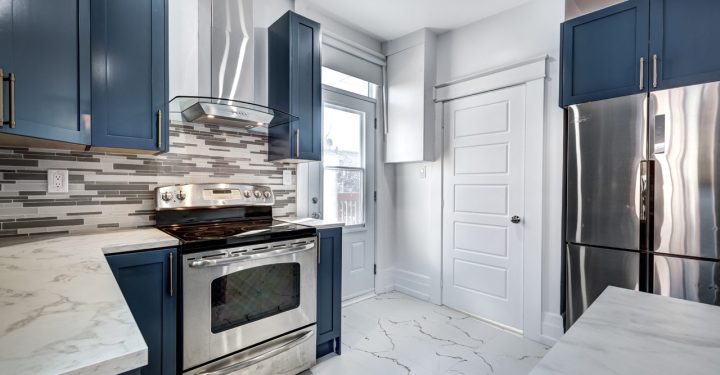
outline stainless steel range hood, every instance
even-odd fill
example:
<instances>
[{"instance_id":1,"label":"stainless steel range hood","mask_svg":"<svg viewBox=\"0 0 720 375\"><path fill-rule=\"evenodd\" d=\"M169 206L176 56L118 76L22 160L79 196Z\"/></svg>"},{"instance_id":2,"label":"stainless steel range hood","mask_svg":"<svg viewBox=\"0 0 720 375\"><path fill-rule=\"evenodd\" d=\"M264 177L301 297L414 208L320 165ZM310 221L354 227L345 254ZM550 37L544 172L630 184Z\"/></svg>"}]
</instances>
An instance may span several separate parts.
<instances>
[{"instance_id":1,"label":"stainless steel range hood","mask_svg":"<svg viewBox=\"0 0 720 375\"><path fill-rule=\"evenodd\" d=\"M208 97L178 96L171 100L170 105L171 119L178 122L236 126L250 129L265 128L271 126L283 124L297 120L298 118L282 111L252 103L235 100Z\"/></svg>"},{"instance_id":2,"label":"stainless steel range hood","mask_svg":"<svg viewBox=\"0 0 720 375\"><path fill-rule=\"evenodd\" d=\"M170 101L170 120L177 122L210 124L260 129L297 120L297 117L284 112L254 103L254 45L253 0L198 0L194 2L177 3L172 6L187 7L181 13L190 17L197 15L197 78L198 82L197 91L185 96L177 96ZM186 18L178 21L186 21L189 26L196 20ZM194 39L182 42L195 43Z\"/></svg>"}]
</instances>

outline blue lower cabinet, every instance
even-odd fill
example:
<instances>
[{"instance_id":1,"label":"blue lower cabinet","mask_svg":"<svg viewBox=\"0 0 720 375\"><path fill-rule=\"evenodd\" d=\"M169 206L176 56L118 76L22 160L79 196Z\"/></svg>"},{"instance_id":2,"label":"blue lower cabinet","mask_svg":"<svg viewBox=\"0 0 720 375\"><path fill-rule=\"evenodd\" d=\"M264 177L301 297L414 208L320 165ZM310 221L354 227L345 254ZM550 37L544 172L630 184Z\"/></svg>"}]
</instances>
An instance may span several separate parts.
<instances>
[{"instance_id":1,"label":"blue lower cabinet","mask_svg":"<svg viewBox=\"0 0 720 375\"><path fill-rule=\"evenodd\" d=\"M341 355L341 281L342 259L342 228L320 229L318 235L319 262L317 272L317 358L333 352Z\"/></svg>"},{"instance_id":2,"label":"blue lower cabinet","mask_svg":"<svg viewBox=\"0 0 720 375\"><path fill-rule=\"evenodd\" d=\"M177 255L176 248L111 255L107 256L107 260L118 283L128 305L148 347L148 365L128 373L135 374L152 375L159 374L167 375L176 374L176 330L177 312L176 305L178 292L175 287L177 283L176 261Z\"/></svg>"}]
</instances>

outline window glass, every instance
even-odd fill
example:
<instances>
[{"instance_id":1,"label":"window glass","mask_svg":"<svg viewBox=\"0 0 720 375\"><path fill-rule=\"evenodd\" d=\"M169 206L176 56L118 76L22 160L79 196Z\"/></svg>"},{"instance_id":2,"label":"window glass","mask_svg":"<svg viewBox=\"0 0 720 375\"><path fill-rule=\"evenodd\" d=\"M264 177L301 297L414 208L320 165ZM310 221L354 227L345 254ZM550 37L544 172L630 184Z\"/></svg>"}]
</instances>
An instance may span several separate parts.
<instances>
[{"instance_id":1,"label":"window glass","mask_svg":"<svg viewBox=\"0 0 720 375\"><path fill-rule=\"evenodd\" d=\"M329 104L326 104L324 109L323 130L323 162L326 167L348 167L363 168L363 126L365 122L365 114Z\"/></svg>"},{"instance_id":2,"label":"window glass","mask_svg":"<svg viewBox=\"0 0 720 375\"><path fill-rule=\"evenodd\" d=\"M351 76L326 67L322 67L322 84L334 87L360 95L373 98L376 98L376 89L377 85L356 77Z\"/></svg>"},{"instance_id":3,"label":"window glass","mask_svg":"<svg viewBox=\"0 0 720 375\"><path fill-rule=\"evenodd\" d=\"M361 225L365 223L364 212L365 212L364 199L364 170L350 170L339 168L325 168L324 175L324 218L331 221L338 221L343 222L347 225Z\"/></svg>"}]
</instances>

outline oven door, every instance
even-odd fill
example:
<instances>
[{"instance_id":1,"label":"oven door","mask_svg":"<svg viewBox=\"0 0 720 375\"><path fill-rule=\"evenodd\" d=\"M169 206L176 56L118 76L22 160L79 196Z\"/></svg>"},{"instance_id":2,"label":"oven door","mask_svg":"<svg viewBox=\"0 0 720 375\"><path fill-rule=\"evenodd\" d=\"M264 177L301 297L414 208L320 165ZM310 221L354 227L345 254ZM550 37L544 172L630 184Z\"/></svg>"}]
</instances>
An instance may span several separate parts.
<instances>
[{"instance_id":1,"label":"oven door","mask_svg":"<svg viewBox=\"0 0 720 375\"><path fill-rule=\"evenodd\" d=\"M316 282L317 262L315 237L303 239L183 255L183 369L187 370L267 340L315 323L316 319Z\"/></svg>"}]
</instances>

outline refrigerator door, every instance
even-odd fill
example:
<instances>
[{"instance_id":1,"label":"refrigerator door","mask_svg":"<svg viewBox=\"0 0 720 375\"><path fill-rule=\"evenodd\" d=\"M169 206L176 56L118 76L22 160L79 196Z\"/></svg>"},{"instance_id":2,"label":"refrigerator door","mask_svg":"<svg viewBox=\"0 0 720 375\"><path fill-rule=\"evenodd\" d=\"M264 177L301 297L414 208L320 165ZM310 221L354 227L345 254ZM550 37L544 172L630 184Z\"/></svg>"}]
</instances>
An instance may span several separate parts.
<instances>
[{"instance_id":1,"label":"refrigerator door","mask_svg":"<svg viewBox=\"0 0 720 375\"><path fill-rule=\"evenodd\" d=\"M633 251L614 250L568 244L566 250L566 269L567 275L565 328L568 329L604 290L608 286L614 286L629 289L639 290L640 253Z\"/></svg>"},{"instance_id":2,"label":"refrigerator door","mask_svg":"<svg viewBox=\"0 0 720 375\"><path fill-rule=\"evenodd\" d=\"M720 306L720 262L676 257L663 256L655 254L654 259L654 284L653 293L661 295Z\"/></svg>"},{"instance_id":3,"label":"refrigerator door","mask_svg":"<svg viewBox=\"0 0 720 375\"><path fill-rule=\"evenodd\" d=\"M640 165L646 150L645 106L647 97L643 94L622 97L570 106L568 112L567 189L567 210L566 241L573 243L614 248L638 250L640 241Z\"/></svg>"},{"instance_id":4,"label":"refrigerator door","mask_svg":"<svg viewBox=\"0 0 720 375\"><path fill-rule=\"evenodd\" d=\"M716 82L655 92L651 93L649 116L649 142L651 158L655 159L654 212L654 222L653 249L657 252L713 259L720 259L718 229L720 218L720 83Z\"/></svg>"}]
</instances>

